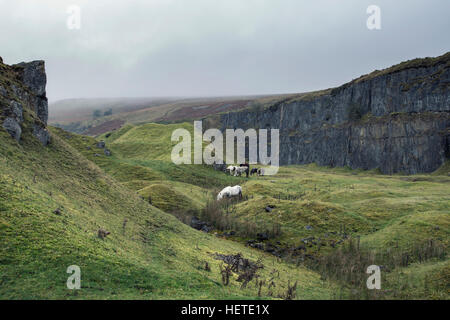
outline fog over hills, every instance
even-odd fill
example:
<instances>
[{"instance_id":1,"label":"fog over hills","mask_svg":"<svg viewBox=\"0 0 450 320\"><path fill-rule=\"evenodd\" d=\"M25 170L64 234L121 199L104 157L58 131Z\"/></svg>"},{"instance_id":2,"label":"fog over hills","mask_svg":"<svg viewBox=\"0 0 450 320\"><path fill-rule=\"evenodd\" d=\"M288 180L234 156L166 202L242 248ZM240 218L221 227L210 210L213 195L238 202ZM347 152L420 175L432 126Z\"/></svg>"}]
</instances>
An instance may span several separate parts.
<instances>
[{"instance_id":1,"label":"fog over hills","mask_svg":"<svg viewBox=\"0 0 450 320\"><path fill-rule=\"evenodd\" d=\"M71 98L122 97L161 97L242 96L258 94L278 94L313 91L337 86L370 71L418 57L437 56L449 50L448 39L450 2L446 0L419 1L363 0L344 0L305 1L291 0L272 1L210 0L133 1L43 0L39 1L17 0L0 0L0 18L1 55L7 64L40 59L45 60L48 79L47 95L50 102ZM373 3L381 8L381 30L369 30L366 25L369 15L366 10ZM68 6L76 4L81 8L81 29L68 30L67 26Z\"/></svg>"}]
</instances>

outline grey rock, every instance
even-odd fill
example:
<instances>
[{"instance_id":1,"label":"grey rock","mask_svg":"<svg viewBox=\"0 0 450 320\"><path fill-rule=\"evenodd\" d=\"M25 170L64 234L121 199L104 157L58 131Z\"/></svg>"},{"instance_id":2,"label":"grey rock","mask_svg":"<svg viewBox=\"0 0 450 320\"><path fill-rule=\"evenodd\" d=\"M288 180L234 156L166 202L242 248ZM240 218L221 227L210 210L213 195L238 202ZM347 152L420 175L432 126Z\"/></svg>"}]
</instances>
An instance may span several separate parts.
<instances>
[{"instance_id":1,"label":"grey rock","mask_svg":"<svg viewBox=\"0 0 450 320\"><path fill-rule=\"evenodd\" d=\"M257 233L257 240L260 241L265 241L269 239L269 237L267 233Z\"/></svg>"},{"instance_id":2,"label":"grey rock","mask_svg":"<svg viewBox=\"0 0 450 320\"><path fill-rule=\"evenodd\" d=\"M261 243L252 243L254 244L250 244L249 246L256 249L260 250L264 250L264 245Z\"/></svg>"},{"instance_id":3,"label":"grey rock","mask_svg":"<svg viewBox=\"0 0 450 320\"><path fill-rule=\"evenodd\" d=\"M20 124L23 120L23 106L19 103L13 100L12 100L10 104L10 108L12 113L18 121Z\"/></svg>"},{"instance_id":4,"label":"grey rock","mask_svg":"<svg viewBox=\"0 0 450 320\"><path fill-rule=\"evenodd\" d=\"M315 96L282 101L264 109L256 110L248 109L221 115L222 130L229 128L241 128L245 130L249 128L271 128L280 130L280 165L316 163L322 166L346 166L363 169L379 169L383 173L390 174L400 172L407 174L431 172L440 167L450 155L450 70L447 66L450 60L450 53L441 62L427 67L409 68L349 83ZM350 111L356 106L363 119L355 119Z\"/></svg>"},{"instance_id":5,"label":"grey rock","mask_svg":"<svg viewBox=\"0 0 450 320\"><path fill-rule=\"evenodd\" d=\"M21 136L22 130L20 125L16 119L11 117L9 117L5 119L2 126L12 137L18 141L19 141Z\"/></svg>"},{"instance_id":6,"label":"grey rock","mask_svg":"<svg viewBox=\"0 0 450 320\"><path fill-rule=\"evenodd\" d=\"M15 95L22 100L29 100L29 104L33 106L35 112L39 119L46 125L48 120L48 102L46 96L46 82L47 82L45 70L45 62L40 60L27 63L23 62L12 66L17 73L21 82L30 90L33 96L31 98L27 93L13 85L11 87Z\"/></svg>"},{"instance_id":7,"label":"grey rock","mask_svg":"<svg viewBox=\"0 0 450 320\"><path fill-rule=\"evenodd\" d=\"M111 151L109 149L105 149L104 152L105 155L107 156L111 156Z\"/></svg>"},{"instance_id":8,"label":"grey rock","mask_svg":"<svg viewBox=\"0 0 450 320\"><path fill-rule=\"evenodd\" d=\"M35 95L40 96L45 96L46 92L45 88L47 79L46 80L45 66L45 62L41 60L29 62L24 62L17 64L13 65L14 68L19 71L20 76L22 81Z\"/></svg>"},{"instance_id":9,"label":"grey rock","mask_svg":"<svg viewBox=\"0 0 450 320\"><path fill-rule=\"evenodd\" d=\"M208 233L213 229L209 227L210 226L204 225L200 230L206 233Z\"/></svg>"},{"instance_id":10,"label":"grey rock","mask_svg":"<svg viewBox=\"0 0 450 320\"><path fill-rule=\"evenodd\" d=\"M19 142L22 131L21 125L24 120L24 107L28 110L33 110L38 118L32 125L32 134L45 146L50 143L50 134L46 127L48 116L48 103L45 95L46 77L44 63L43 61L35 61L28 63L21 63L10 67L5 66L15 73L14 81L9 83L7 88L1 86L0 93L3 96L7 96L10 100L8 104L3 103L0 109L0 113L6 118L2 126ZM16 83L21 81L21 86Z\"/></svg>"},{"instance_id":11,"label":"grey rock","mask_svg":"<svg viewBox=\"0 0 450 320\"><path fill-rule=\"evenodd\" d=\"M39 119L46 125L47 125L48 117L48 102L46 97L36 97L33 104L34 106L34 110Z\"/></svg>"},{"instance_id":12,"label":"grey rock","mask_svg":"<svg viewBox=\"0 0 450 320\"><path fill-rule=\"evenodd\" d=\"M208 223L204 221L202 221L195 216L191 218L191 221L190 226L195 229L205 231L205 227L209 229L208 230L207 232L211 231L210 230L208 226Z\"/></svg>"},{"instance_id":13,"label":"grey rock","mask_svg":"<svg viewBox=\"0 0 450 320\"><path fill-rule=\"evenodd\" d=\"M7 91L4 87L0 85L0 95L4 96L2 97L6 97L8 96L8 92Z\"/></svg>"},{"instance_id":14,"label":"grey rock","mask_svg":"<svg viewBox=\"0 0 450 320\"><path fill-rule=\"evenodd\" d=\"M39 123L35 123L33 126L33 135L40 141L43 146L47 146L50 142L50 134L46 127Z\"/></svg>"},{"instance_id":15,"label":"grey rock","mask_svg":"<svg viewBox=\"0 0 450 320\"><path fill-rule=\"evenodd\" d=\"M100 141L98 142L97 142L96 146L98 147L96 148L101 148L101 149L105 148L106 145L104 141Z\"/></svg>"}]
</instances>

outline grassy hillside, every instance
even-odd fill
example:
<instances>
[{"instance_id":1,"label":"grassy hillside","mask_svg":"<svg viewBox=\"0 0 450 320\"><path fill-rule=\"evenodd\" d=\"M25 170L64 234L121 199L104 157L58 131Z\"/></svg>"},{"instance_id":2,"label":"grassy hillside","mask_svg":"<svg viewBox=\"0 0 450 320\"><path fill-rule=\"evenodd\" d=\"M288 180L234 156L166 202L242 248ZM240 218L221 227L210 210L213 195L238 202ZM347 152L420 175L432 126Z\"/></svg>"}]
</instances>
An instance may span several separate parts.
<instances>
[{"instance_id":1,"label":"grassy hillside","mask_svg":"<svg viewBox=\"0 0 450 320\"><path fill-rule=\"evenodd\" d=\"M447 255L450 226L448 211L450 203L448 163L432 175L402 176L387 176L357 170L321 168L314 165L283 167L277 176L242 178L231 177L202 165L175 166L170 160L172 145L170 135L179 125L146 124L138 126L129 125L98 139L69 133L52 127L53 142L49 147L42 147L26 129L20 145L4 131L0 129L0 298L97 298L101 299L260 298L284 297L289 283L299 282L295 298L303 299L356 297L361 298L448 298L450 264ZM254 262L260 261L265 267L258 270L259 277L244 288L235 272L228 286L222 283L222 261L214 258L216 253L229 255L239 253ZM365 281L367 275L347 270L358 270L370 263L383 265L381 292L354 293ZM245 200L216 206L213 200L220 187L241 183ZM208 234L194 230L163 210L187 222L192 215L215 218L216 230ZM66 288L66 268L74 263L82 269L82 290L71 291ZM112 155L107 157L96 145L99 139L104 139ZM244 245L248 240L260 241L262 251ZM256 232L267 232L272 236L266 241L256 240ZM97 233L100 227L112 233L104 239L98 238ZM270 247L284 253L281 260L270 254ZM257 281L265 280L259 297ZM280 226L280 232L271 233L273 226ZM271 212L264 210L267 205L275 206ZM185 128L192 131L191 124L181 124Z\"/></svg>"},{"instance_id":2,"label":"grassy hillside","mask_svg":"<svg viewBox=\"0 0 450 320\"><path fill-rule=\"evenodd\" d=\"M228 237L240 243L255 239L258 232L272 233L273 226L281 226L281 232L276 232L270 240L262 242L262 249L275 248L286 254L291 262L301 265L305 264L320 271L320 265L311 265L307 260L327 259L358 239L358 255L371 255L375 252L379 255L374 262L378 264L392 264L392 270L383 274L383 281L387 286L384 293L387 297L428 298L449 298L445 287L449 282L448 277L450 266L447 254L450 229L450 218L448 211L450 204L450 178L447 164L432 175L396 176L381 175L373 171L352 170L344 168L322 168L314 165L282 167L276 176L244 178L234 178L200 165L175 166L170 161L170 152L173 144L170 140L171 131L180 126L191 130L190 124L173 125L147 124L139 126L128 126L111 134L101 136L112 153L111 158L104 155L96 156L95 139L66 133L62 137L127 187L135 191L161 209L180 215L204 214L205 208L208 212L218 190L226 185L242 184L244 192L245 201L229 204L226 208L226 221L216 221L216 231L220 234L236 231L234 236ZM264 210L267 205L275 206L271 213ZM331 271L322 269L324 278ZM298 252L292 248L304 247Z\"/></svg>"},{"instance_id":3,"label":"grassy hillside","mask_svg":"<svg viewBox=\"0 0 450 320\"><path fill-rule=\"evenodd\" d=\"M214 258L214 254L241 254L255 263L259 258L265 268L257 270L262 279L269 279L275 268L279 272L275 280L277 287L271 291L266 286L262 288L261 298L283 296L289 281L298 281L297 299L333 298L336 287L322 280L317 273L282 262L271 256L237 243L217 238L213 235L197 231L183 224L173 217L152 206L120 181L138 185L140 179L153 183L153 179L165 180L170 175L167 168L162 165L158 166L159 170L133 163L120 162L117 158L108 158L91 154L86 158L83 153L93 153L87 149L78 151L75 147L94 142L89 138L72 135L59 130L52 130L52 144L45 148L26 130L19 145L1 128L0 133L0 299L79 299L91 298L100 299L177 299L184 298L205 299L218 298L259 298L255 280L245 288L241 288L242 283L237 281L237 273L232 274L229 286L222 284L220 269L221 261ZM67 276L66 268L71 265L81 266L81 290L67 290L66 285ZM96 235L100 227L112 233L102 240ZM157 182L165 187L180 190L183 182L168 184ZM104 170L88 159L95 159ZM117 177L112 179L105 171ZM192 194L189 199L198 201ZM205 270L206 262L211 270Z\"/></svg>"}]
</instances>

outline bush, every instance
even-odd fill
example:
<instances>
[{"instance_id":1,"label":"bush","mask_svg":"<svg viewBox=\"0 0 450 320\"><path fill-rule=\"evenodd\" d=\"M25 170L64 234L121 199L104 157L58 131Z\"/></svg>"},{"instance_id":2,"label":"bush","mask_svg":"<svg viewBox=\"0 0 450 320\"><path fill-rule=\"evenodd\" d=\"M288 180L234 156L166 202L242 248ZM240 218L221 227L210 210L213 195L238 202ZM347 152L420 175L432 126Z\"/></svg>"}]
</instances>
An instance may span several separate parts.
<instances>
[{"instance_id":1,"label":"bush","mask_svg":"<svg viewBox=\"0 0 450 320\"><path fill-rule=\"evenodd\" d=\"M442 261L446 259L446 248L442 243L431 240L413 243L410 249L394 247L382 250L372 250L360 248L359 238L356 239L350 238L338 249L327 255L316 258L305 260L306 266L320 273L323 279L330 279L353 289L352 298L360 299L363 298L369 299L376 298L381 298L368 291L366 284L367 277L366 270L369 265L379 265L385 273L391 272L395 269L408 267L412 263L418 262L420 263L428 261L432 259L437 259Z\"/></svg>"},{"instance_id":2,"label":"bush","mask_svg":"<svg viewBox=\"0 0 450 320\"><path fill-rule=\"evenodd\" d=\"M249 221L243 221L236 216L236 208L235 204L240 200L237 199L225 199L220 201L210 200L207 204L201 215L201 219L213 224L214 228L220 231L235 231L239 236L244 237L253 238L257 237L258 233L263 233L267 234L269 238L276 238L282 234L280 223L257 223Z\"/></svg>"}]
</instances>

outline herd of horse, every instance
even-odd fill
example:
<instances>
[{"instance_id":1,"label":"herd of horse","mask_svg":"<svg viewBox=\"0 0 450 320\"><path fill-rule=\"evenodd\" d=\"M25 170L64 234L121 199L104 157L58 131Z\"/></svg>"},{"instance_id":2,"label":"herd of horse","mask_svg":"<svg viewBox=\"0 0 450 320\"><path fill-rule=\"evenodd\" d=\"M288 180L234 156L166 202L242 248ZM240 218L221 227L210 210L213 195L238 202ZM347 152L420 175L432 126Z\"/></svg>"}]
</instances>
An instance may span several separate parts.
<instances>
[{"instance_id":1,"label":"herd of horse","mask_svg":"<svg viewBox=\"0 0 450 320\"><path fill-rule=\"evenodd\" d=\"M257 174L259 176L264 176L264 168L253 168L250 170L250 165L246 163L238 166L234 166L230 165L226 169L229 174L235 176L240 176L245 173L247 177L251 175ZM218 195L217 198L218 201L224 198L229 198L237 196L242 199L242 190L241 186L237 185L232 187L228 186L221 190Z\"/></svg>"},{"instance_id":2,"label":"herd of horse","mask_svg":"<svg viewBox=\"0 0 450 320\"><path fill-rule=\"evenodd\" d=\"M256 174L259 176L263 176L264 174L264 168L252 168L250 171L250 167L249 164L242 164L238 166L233 166L231 165L227 167L227 171L230 175L239 176L240 176L245 173L247 177L250 175Z\"/></svg>"}]
</instances>

